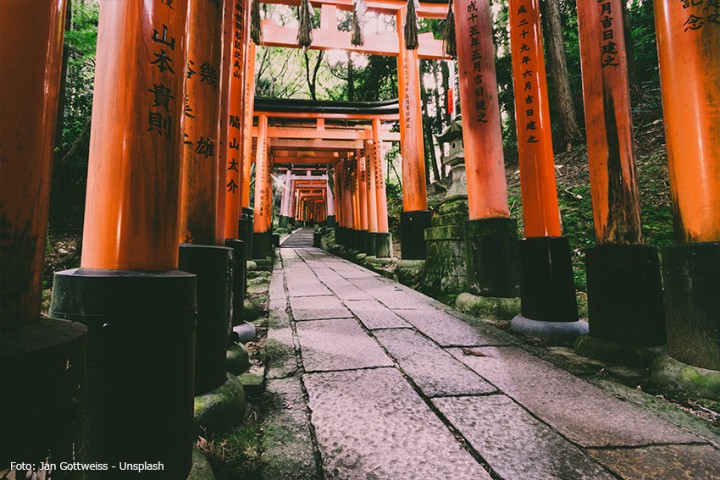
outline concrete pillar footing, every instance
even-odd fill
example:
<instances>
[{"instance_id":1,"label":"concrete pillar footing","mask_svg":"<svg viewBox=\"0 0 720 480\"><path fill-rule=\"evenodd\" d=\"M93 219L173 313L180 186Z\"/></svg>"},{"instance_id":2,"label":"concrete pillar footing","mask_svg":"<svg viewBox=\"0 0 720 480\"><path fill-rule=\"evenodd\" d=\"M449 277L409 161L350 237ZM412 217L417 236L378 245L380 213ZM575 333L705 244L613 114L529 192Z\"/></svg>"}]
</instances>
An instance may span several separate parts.
<instances>
[{"instance_id":1,"label":"concrete pillar footing","mask_svg":"<svg viewBox=\"0 0 720 480\"><path fill-rule=\"evenodd\" d=\"M668 355L662 355L655 359L651 366L650 371L651 378L662 385L683 391L694 397L700 397L720 401L720 371L693 366L674 359Z\"/></svg>"},{"instance_id":2,"label":"concrete pillar footing","mask_svg":"<svg viewBox=\"0 0 720 480\"><path fill-rule=\"evenodd\" d=\"M646 368L650 366L656 358L666 353L666 349L665 345L655 346L621 343L593 337L592 335L584 335L576 339L574 347L577 354L612 364L617 364L626 366Z\"/></svg>"}]
</instances>

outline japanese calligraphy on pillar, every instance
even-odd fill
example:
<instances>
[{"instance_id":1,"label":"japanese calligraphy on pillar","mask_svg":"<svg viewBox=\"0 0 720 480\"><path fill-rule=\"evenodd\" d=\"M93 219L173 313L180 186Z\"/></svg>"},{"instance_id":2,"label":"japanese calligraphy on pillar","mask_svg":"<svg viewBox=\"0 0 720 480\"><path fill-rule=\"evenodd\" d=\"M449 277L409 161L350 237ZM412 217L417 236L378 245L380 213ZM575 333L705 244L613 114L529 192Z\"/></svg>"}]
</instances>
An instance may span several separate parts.
<instances>
[{"instance_id":1,"label":"japanese calligraphy on pillar","mask_svg":"<svg viewBox=\"0 0 720 480\"><path fill-rule=\"evenodd\" d=\"M538 84L538 74L537 69L538 53L542 56L542 51L538 47L541 41L536 35L538 25L530 25L529 19L528 8L532 8L531 2L524 0L515 2L516 31L515 42L520 44L519 48L513 48L513 58L517 50L519 59L519 68L514 68L515 76L514 80L518 123L518 142L524 142L530 144L539 142L537 132L539 111ZM533 11L536 22L538 11Z\"/></svg>"},{"instance_id":2,"label":"japanese calligraphy on pillar","mask_svg":"<svg viewBox=\"0 0 720 480\"><path fill-rule=\"evenodd\" d=\"M161 80L157 83L153 83L151 87L147 90L150 94L151 102L148 113L147 132L155 132L159 135L169 139L171 135L171 124L173 120L171 114L172 108L169 104L176 99L177 92L173 90L172 86L174 82L175 70L173 63L176 40L166 24L162 24L153 29L151 40L154 47L150 63L160 75Z\"/></svg>"},{"instance_id":3,"label":"japanese calligraphy on pillar","mask_svg":"<svg viewBox=\"0 0 720 480\"><path fill-rule=\"evenodd\" d=\"M227 182L226 187L228 193L234 196L240 187L241 177L239 162L241 152L239 139L242 139L242 115L241 111L244 85L242 80L243 64L243 42L245 26L245 20L244 16L245 8L243 0L235 0L233 7L232 48L232 77L230 81L230 100L229 107L230 115L228 135L227 172L226 178ZM233 217L238 216L239 204L235 201L226 200L226 205ZM229 222L232 227L237 221L232 217Z\"/></svg>"},{"instance_id":4,"label":"japanese calligraphy on pillar","mask_svg":"<svg viewBox=\"0 0 720 480\"><path fill-rule=\"evenodd\" d=\"M683 24L684 32L700 30L707 26L715 26L720 25L720 0L676 0L682 4L682 9L687 10L686 19Z\"/></svg>"},{"instance_id":5,"label":"japanese calligraphy on pillar","mask_svg":"<svg viewBox=\"0 0 720 480\"><path fill-rule=\"evenodd\" d=\"M485 69L483 63L483 58L481 54L481 40L478 22L478 10L477 1L471 0L468 4L465 14L469 26L468 39L471 49L470 61L472 62L472 76L474 100L473 117L479 122L484 123L488 122L488 110L483 74Z\"/></svg>"},{"instance_id":6,"label":"japanese calligraphy on pillar","mask_svg":"<svg viewBox=\"0 0 720 480\"><path fill-rule=\"evenodd\" d=\"M610 66L615 67L619 66L617 44L615 30L615 22L612 1L597 0L597 8L599 8L599 20L601 28L601 44L600 44L602 63L603 68ZM623 26L620 19L620 34L622 34ZM617 12L621 20L622 12ZM614 8L621 8L617 3Z\"/></svg>"}]
</instances>

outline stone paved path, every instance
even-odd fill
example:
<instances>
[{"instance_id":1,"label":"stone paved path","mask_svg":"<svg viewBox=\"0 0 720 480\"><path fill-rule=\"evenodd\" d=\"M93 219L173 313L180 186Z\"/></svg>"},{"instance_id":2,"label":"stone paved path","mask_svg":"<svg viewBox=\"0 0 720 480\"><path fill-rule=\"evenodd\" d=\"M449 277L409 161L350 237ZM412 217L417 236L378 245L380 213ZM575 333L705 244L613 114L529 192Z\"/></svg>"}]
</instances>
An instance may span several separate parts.
<instances>
[{"instance_id":1,"label":"stone paved path","mask_svg":"<svg viewBox=\"0 0 720 480\"><path fill-rule=\"evenodd\" d=\"M303 228L288 236L281 242L280 246L283 248L295 248L312 247L313 243L313 235L314 229L310 228Z\"/></svg>"},{"instance_id":2,"label":"stone paved path","mask_svg":"<svg viewBox=\"0 0 720 480\"><path fill-rule=\"evenodd\" d=\"M531 354L505 333L490 327L473 327L448 308L431 299L358 266L314 248L282 248L275 266L270 291L268 391L277 409L265 423L263 476L267 479L492 479L720 479L720 437L681 412L652 408L652 399L636 392L609 391Z\"/></svg>"}]
</instances>

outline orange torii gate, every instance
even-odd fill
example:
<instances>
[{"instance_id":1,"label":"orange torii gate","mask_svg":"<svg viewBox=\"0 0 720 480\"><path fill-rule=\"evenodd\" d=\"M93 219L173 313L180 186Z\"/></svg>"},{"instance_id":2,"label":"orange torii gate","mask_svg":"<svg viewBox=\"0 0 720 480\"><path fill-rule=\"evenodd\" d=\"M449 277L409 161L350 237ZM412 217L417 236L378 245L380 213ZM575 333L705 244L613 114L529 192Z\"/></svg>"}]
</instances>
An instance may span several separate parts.
<instances>
[{"instance_id":1,"label":"orange torii gate","mask_svg":"<svg viewBox=\"0 0 720 480\"><path fill-rule=\"evenodd\" d=\"M191 462L197 275L178 271L191 0L101 3L82 268L56 274L50 316L75 322L39 320L40 276L48 211L48 183L59 78L64 1L0 2L0 65L16 65L15 75L0 75L2 408L11 405L13 415L0 415L0 430L16 432L0 439L0 469L14 458L33 453L71 460L77 419L82 418L81 461L141 463L151 458L165 463L165 478L186 478ZM720 48L719 26L696 5L673 0L654 0L677 244L663 250L666 312L671 361L706 377L720 370L720 339L717 330L720 297ZM271 119L285 116L259 108L255 229L260 234L270 231L270 169L273 155L288 151L286 158L314 158L309 164L333 166L339 238L358 246L365 205L371 205L373 177L379 248L389 248L381 149L384 134L378 115L366 115L363 138L270 138ZM540 36L532 40L522 36L524 21L537 33L538 0L511 0L513 48L533 52L516 60L525 236L542 245L542 255L527 261L542 266L565 266L547 122ZM472 2L480 13L468 10L472 3L458 0L460 38L477 50L460 48L461 96L475 101L465 111L471 220L507 219L497 146L496 91L493 88L489 46L488 0ZM603 103L604 131L617 133L614 143L592 142L591 167L598 243L640 245L632 164L620 113L627 111L613 70L623 62L621 50L583 53L587 105L600 94L591 84L592 72L604 79L603 102L612 96L617 125L612 128L610 103ZM240 207L249 208L249 168L252 148L252 76L246 75L242 118L232 112L231 104L218 114L218 173L232 165L231 131L241 121L242 165L240 181L218 174L201 184L197 198L211 204L211 189L241 183ZM566 270L541 272L556 291L547 291L546 304L558 299L560 306L532 304L537 317L554 323L575 323ZM435 54L422 38L415 54L397 47L403 73L400 110L409 117L417 109L412 67L418 56ZM419 163L402 171L408 191L405 212L413 222L422 220L424 187ZM244 1L214 2L222 8L224 35L242 29L240 49L252 59L252 46L245 36ZM590 48L614 20L620 25L617 2L593 2L603 16L601 22L582 22L584 48ZM216 190L214 248L227 233L227 196ZM218 76L223 103L233 96L227 37ZM405 3L393 0L367 0L370 7L398 13ZM415 132L402 132L404 158L412 158ZM592 156L622 145L609 159L619 163L614 167ZM350 9L350 0L325 0L322 6ZM421 15L440 15L439 6L420 3ZM78 411L79 388L86 388L87 406ZM612 223L611 213L625 212L629 222ZM329 120L345 113L319 112L312 118ZM331 34L331 39L346 42L347 34ZM246 71L252 60L243 61L239 70Z\"/></svg>"},{"instance_id":2,"label":"orange torii gate","mask_svg":"<svg viewBox=\"0 0 720 480\"><path fill-rule=\"evenodd\" d=\"M382 142L401 140L399 135L382 129L382 121L396 122L399 118L397 101L381 102L320 102L293 100L278 100L257 98L254 109L261 119L269 119L270 125L263 127L264 122L252 130L256 141L255 163L264 161L261 155L265 155L274 166L294 168L327 167L342 170L349 165L347 159L352 158L353 170L377 167L376 181L370 184L371 172L356 179L354 189L347 188L336 180L334 194L323 197L326 204L330 199L348 205L353 211L338 215L336 205L323 207L325 212L333 211L337 216L337 238L343 244L384 257L390 256L392 251L387 216L387 203L382 164ZM269 252L271 237L271 224L264 216L260 218L256 202L254 258L265 258ZM271 198L272 185L269 176L256 180L256 198ZM290 198L295 199L301 177L291 182ZM296 218L301 206L296 204L293 210L283 209L281 201L281 217L291 211ZM373 232L369 231L369 216L373 216ZM374 201L373 211L368 210L370 196ZM366 222L363 226L361 210L365 211ZM262 152L257 145L267 145ZM362 182L362 196L357 183Z\"/></svg>"}]
</instances>

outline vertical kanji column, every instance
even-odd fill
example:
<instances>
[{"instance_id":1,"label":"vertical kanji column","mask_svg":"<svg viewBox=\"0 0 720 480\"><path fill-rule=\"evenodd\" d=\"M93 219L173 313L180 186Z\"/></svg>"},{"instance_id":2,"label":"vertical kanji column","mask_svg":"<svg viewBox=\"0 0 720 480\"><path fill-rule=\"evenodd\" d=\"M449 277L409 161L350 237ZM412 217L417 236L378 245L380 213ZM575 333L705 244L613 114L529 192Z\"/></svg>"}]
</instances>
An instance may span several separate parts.
<instances>
[{"instance_id":1,"label":"vertical kanji column","mask_svg":"<svg viewBox=\"0 0 720 480\"><path fill-rule=\"evenodd\" d=\"M466 225L466 255L467 287L471 293L488 297L517 297L519 293L519 283L516 222L510 218L508 204L496 73L495 68L491 18L489 0L457 0L456 28L460 97L463 114L462 128L468 196L469 221Z\"/></svg>"},{"instance_id":2,"label":"vertical kanji column","mask_svg":"<svg viewBox=\"0 0 720 480\"><path fill-rule=\"evenodd\" d=\"M585 259L587 276L590 338L585 338L577 347L579 351L592 351L596 339L620 344L643 345L659 345L665 343L664 317L658 252L656 248L643 245L631 112L626 44L623 22L622 0L603 0L599 2L578 2L578 11L584 100L594 224L597 246L587 250Z\"/></svg>"},{"instance_id":3,"label":"vertical kanji column","mask_svg":"<svg viewBox=\"0 0 720 480\"><path fill-rule=\"evenodd\" d=\"M269 256L271 240L268 228L268 219L271 218L271 213L268 209L268 203L267 198L272 193L267 191L270 186L269 173L269 163L267 141L267 137L268 119L266 115L259 115L256 154L255 190L254 194L253 258L258 259L264 259Z\"/></svg>"},{"instance_id":4,"label":"vertical kanji column","mask_svg":"<svg viewBox=\"0 0 720 480\"><path fill-rule=\"evenodd\" d=\"M254 113L255 67L255 45L249 38L249 28L246 43L247 55L244 70L244 84L242 135L242 164L243 172L242 176L241 211L239 226L240 238L244 241L247 258L251 258L253 250L253 236L254 222L253 217L254 211L250 207L250 188L252 161L252 133Z\"/></svg>"},{"instance_id":5,"label":"vertical kanji column","mask_svg":"<svg viewBox=\"0 0 720 480\"><path fill-rule=\"evenodd\" d=\"M375 257L377 252L376 247L376 241L378 229L377 212L376 183L376 179L373 143L371 139L364 140L364 154L366 163L367 175L366 190L368 210L368 240L366 246L368 256ZM369 126L366 131L372 136L372 130Z\"/></svg>"},{"instance_id":6,"label":"vertical kanji column","mask_svg":"<svg viewBox=\"0 0 720 480\"><path fill-rule=\"evenodd\" d=\"M229 292L232 279L229 274L233 261L232 250L223 246L225 241L224 229L220 229L218 223L221 217L219 195L224 196L225 169L224 160L226 156L220 152L227 147L226 137L232 129L225 125L221 129L222 115L227 112L227 72L229 65L227 52L223 52L223 43L227 37L228 19L232 17L233 4L229 1L223 2L208 0L188 0L187 61L185 80L182 187L180 225L179 269L197 275L198 291L198 318L196 328L195 369L195 395L205 394L223 385L226 380L226 352L227 338L231 325ZM223 192L218 189L218 182L223 183Z\"/></svg>"},{"instance_id":7,"label":"vertical kanji column","mask_svg":"<svg viewBox=\"0 0 720 480\"><path fill-rule=\"evenodd\" d=\"M83 325L40 317L44 258L50 197L50 176L58 104L66 1L39 0L32 2L0 2L0 101L0 413L0 471L21 460L31 462L46 461L49 452L54 462L73 461L73 448L77 438L85 376L86 329Z\"/></svg>"},{"instance_id":8,"label":"vertical kanji column","mask_svg":"<svg viewBox=\"0 0 720 480\"><path fill-rule=\"evenodd\" d=\"M402 170L403 209L400 225L402 259L413 260L425 260L426 250L424 232L431 224L431 213L428 209L425 176L425 164L423 140L422 108L420 88L418 51L406 49L403 27L405 18L404 9L400 9L397 14L396 21L399 45L398 66L398 92L400 99L400 114Z\"/></svg>"},{"instance_id":9,"label":"vertical kanji column","mask_svg":"<svg viewBox=\"0 0 720 480\"><path fill-rule=\"evenodd\" d=\"M279 226L285 228L290 225L291 214L290 209L291 197L292 171L289 167L285 174L284 187L282 193L281 206L279 222Z\"/></svg>"},{"instance_id":10,"label":"vertical kanji column","mask_svg":"<svg viewBox=\"0 0 720 480\"><path fill-rule=\"evenodd\" d=\"M521 314L513 319L513 330L553 341L567 341L587 331L587 324L578 320L569 242L561 234L561 224L557 198L545 67L541 34L539 0L511 0L509 5L512 58L518 144L525 237L520 243L520 256Z\"/></svg>"},{"instance_id":11,"label":"vertical kanji column","mask_svg":"<svg viewBox=\"0 0 720 480\"><path fill-rule=\"evenodd\" d=\"M678 362L716 371L720 369L720 288L720 3L714 2L656 0L654 4L658 42L659 60L671 193L673 205L676 243L663 249L663 274L665 290L668 354Z\"/></svg>"},{"instance_id":12,"label":"vertical kanji column","mask_svg":"<svg viewBox=\"0 0 720 480\"><path fill-rule=\"evenodd\" d=\"M193 380L196 297L196 275L178 271L178 234L186 53L187 1L146 0L134 2L105 1L100 3L100 12L86 207L81 268L55 274L51 314L88 325L88 383L85 440L79 452L82 460L112 464L160 462L165 466L159 478L184 478L190 470L193 435Z\"/></svg>"},{"instance_id":13,"label":"vertical kanji column","mask_svg":"<svg viewBox=\"0 0 720 480\"><path fill-rule=\"evenodd\" d=\"M246 119L244 113L246 60L245 56L248 52L247 44L249 40L249 19L251 0L231 0L233 5L232 12L231 27L227 27L231 36L225 46L229 51L224 65L229 71L229 82L227 96L230 122L226 147L225 184L225 239L238 239L242 200L243 166L242 149L244 141L243 130L243 123Z\"/></svg>"},{"instance_id":14,"label":"vertical kanji column","mask_svg":"<svg viewBox=\"0 0 720 480\"><path fill-rule=\"evenodd\" d=\"M381 123L379 119L373 119L372 124L373 154L372 152L375 175L375 182L377 213L378 231L376 239L376 256L379 258L389 258L393 256L392 240L389 228L386 188L383 165L383 155L381 135Z\"/></svg>"}]
</instances>

